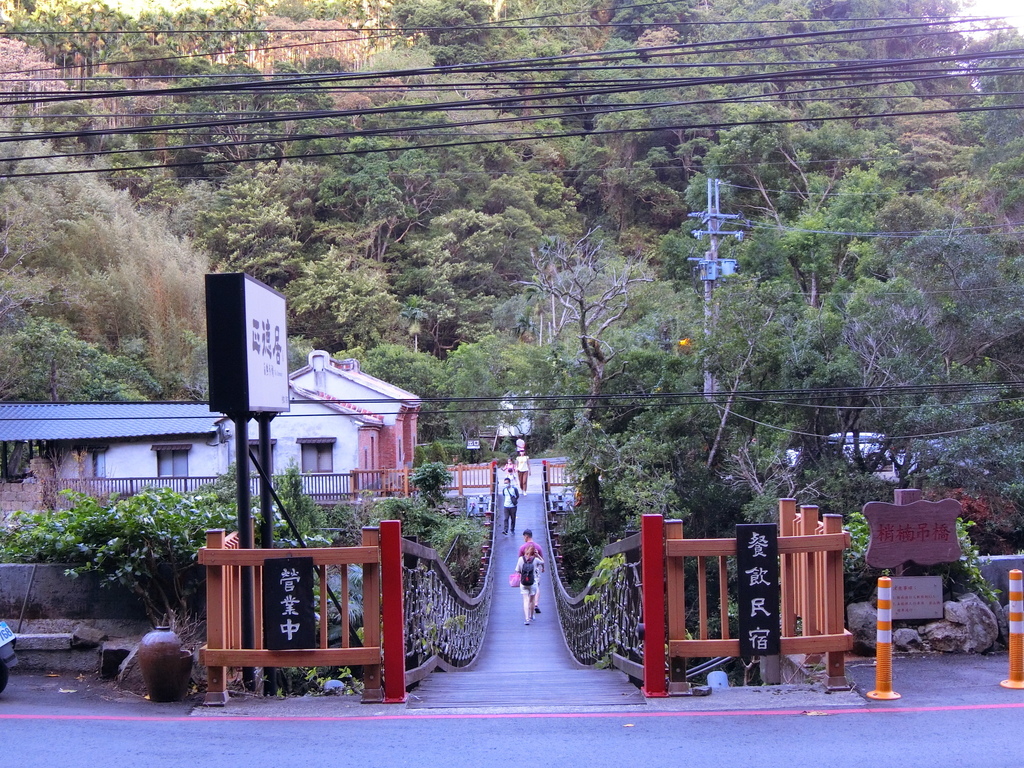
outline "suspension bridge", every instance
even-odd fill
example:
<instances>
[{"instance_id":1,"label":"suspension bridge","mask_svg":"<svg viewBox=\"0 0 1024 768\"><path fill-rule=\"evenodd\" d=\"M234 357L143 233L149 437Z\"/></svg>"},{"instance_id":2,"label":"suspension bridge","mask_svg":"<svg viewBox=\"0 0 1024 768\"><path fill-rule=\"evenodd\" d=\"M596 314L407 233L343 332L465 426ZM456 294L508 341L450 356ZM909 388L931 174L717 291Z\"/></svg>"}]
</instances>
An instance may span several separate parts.
<instances>
[{"instance_id":1,"label":"suspension bridge","mask_svg":"<svg viewBox=\"0 0 1024 768\"><path fill-rule=\"evenodd\" d=\"M473 508L487 517L490 540L481 559L479 587L474 594L464 593L434 550L403 538L397 520L364 530L361 547L296 550L240 550L223 531L211 532L198 560L207 567L208 642L199 655L208 673L207 705L226 705L229 667L359 666L363 668L364 702L404 703L411 708L464 708L554 706L581 707L642 706L647 698L694 693L689 680L700 667L688 667L687 660L740 656L740 641L730 634L730 610L735 610L736 539L684 539L682 523L645 514L641 532L606 547L603 554L616 560L581 594L571 595L562 583L560 561L560 525L568 502L562 466L533 461L529 493L520 497L515 534L502 534L496 467L492 467ZM844 656L853 639L843 624L842 555L850 540L837 515L819 515L817 508L784 498L779 501L780 653L822 668L827 687L846 688ZM312 557L320 585L336 584L343 599L334 601L340 631L329 633L328 622L319 622L318 647L286 650L241 647L241 586L246 568L254 571L257 595L267 561L298 556ZM525 625L521 592L508 586L527 527L543 550L546 568L539 581L541 613ZM359 588L349 576L352 565L361 573L363 635L354 639L349 616L352 591ZM331 615L327 588L319 589L319 615ZM256 627L262 621L257 604Z\"/></svg>"},{"instance_id":2,"label":"suspension bridge","mask_svg":"<svg viewBox=\"0 0 1024 768\"><path fill-rule=\"evenodd\" d=\"M428 708L508 706L581 706L642 705L645 699L620 671L583 666L572 657L562 633L555 597L556 563L548 533L548 494L539 488L519 498L516 532L505 536L500 529L501 508L496 510L491 568L494 575L490 614L478 657L466 670L447 674L432 673L409 693L408 706ZM540 577L538 605L541 609L529 626L524 624L523 603L519 588L508 587L507 577L515 568L523 539L521 532L528 529L532 531L548 562L547 571ZM535 462L531 472L534 482L542 476L540 462Z\"/></svg>"}]
</instances>

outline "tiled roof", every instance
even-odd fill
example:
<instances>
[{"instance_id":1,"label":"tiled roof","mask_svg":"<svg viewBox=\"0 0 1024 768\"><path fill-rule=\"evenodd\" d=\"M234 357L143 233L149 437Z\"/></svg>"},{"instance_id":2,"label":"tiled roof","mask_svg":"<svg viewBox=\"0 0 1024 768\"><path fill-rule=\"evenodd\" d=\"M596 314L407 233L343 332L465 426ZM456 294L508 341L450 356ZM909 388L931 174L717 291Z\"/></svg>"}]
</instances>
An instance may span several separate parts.
<instances>
[{"instance_id":1,"label":"tiled roof","mask_svg":"<svg viewBox=\"0 0 1024 768\"><path fill-rule=\"evenodd\" d=\"M336 412L354 417L364 423L369 423L380 425L384 422L380 415L359 406L332 398L330 395L298 386L295 382L290 382L290 389L299 399L324 406Z\"/></svg>"},{"instance_id":2,"label":"tiled roof","mask_svg":"<svg viewBox=\"0 0 1024 768\"><path fill-rule=\"evenodd\" d=\"M349 369L341 365L342 361L338 361L332 358L330 370L337 375L341 376L390 398L419 405L420 400L418 396L399 387L358 370Z\"/></svg>"},{"instance_id":3,"label":"tiled roof","mask_svg":"<svg viewBox=\"0 0 1024 768\"><path fill-rule=\"evenodd\" d=\"M217 422L225 416L210 412L208 403L0 403L0 441L41 440L81 440L138 437L206 434L214 430Z\"/></svg>"}]
</instances>

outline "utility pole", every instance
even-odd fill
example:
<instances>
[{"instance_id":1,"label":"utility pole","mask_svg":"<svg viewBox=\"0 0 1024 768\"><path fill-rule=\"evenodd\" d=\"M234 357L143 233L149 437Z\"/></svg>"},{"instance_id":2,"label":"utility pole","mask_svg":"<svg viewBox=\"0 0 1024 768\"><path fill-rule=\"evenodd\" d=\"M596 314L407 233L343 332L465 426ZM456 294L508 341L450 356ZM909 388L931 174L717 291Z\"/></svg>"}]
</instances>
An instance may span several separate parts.
<instances>
[{"instance_id":1,"label":"utility pole","mask_svg":"<svg viewBox=\"0 0 1024 768\"><path fill-rule=\"evenodd\" d=\"M690 258L689 260L697 263L697 270L704 287L705 333L705 344L710 344L717 317L717 309L714 303L714 286L719 277L736 274L736 259L718 259L719 238L723 236L734 236L741 241L744 235L743 231L722 230L721 226L724 221L739 219L738 214L724 214L720 212L720 180L709 178L707 182L707 210L700 212L692 212L688 216L700 219L705 228L693 231L693 235L699 240L707 235L710 245L703 258ZM709 396L715 392L717 386L713 375L709 370L704 371L704 393Z\"/></svg>"}]
</instances>

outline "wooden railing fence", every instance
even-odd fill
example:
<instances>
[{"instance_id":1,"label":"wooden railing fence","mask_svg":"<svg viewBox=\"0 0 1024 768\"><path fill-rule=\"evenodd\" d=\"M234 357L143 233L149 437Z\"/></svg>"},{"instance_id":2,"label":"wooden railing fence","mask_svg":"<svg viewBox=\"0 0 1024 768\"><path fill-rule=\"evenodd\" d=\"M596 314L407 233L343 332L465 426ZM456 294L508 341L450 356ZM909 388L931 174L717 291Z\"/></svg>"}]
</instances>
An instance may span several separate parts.
<instances>
[{"instance_id":1,"label":"wooden railing fence","mask_svg":"<svg viewBox=\"0 0 1024 768\"><path fill-rule=\"evenodd\" d=\"M666 521L659 515L644 515L641 534L646 642L644 662L644 689L647 696L664 696L689 690L685 681L686 659L739 655L739 639L729 636L729 560L736 557L736 539L684 539L682 521ZM824 515L819 522L818 507L804 506L797 510L794 499L780 499L780 524L778 544L780 556L782 655L825 654L829 687L846 686L844 655L852 646L852 636L844 626L843 571L842 557L850 539L839 515ZM685 593L684 562L687 557L696 559L698 605L688 606ZM718 593L713 596L709 587L709 563Z\"/></svg>"},{"instance_id":2,"label":"wooden railing fence","mask_svg":"<svg viewBox=\"0 0 1024 768\"><path fill-rule=\"evenodd\" d=\"M364 701L400 702L405 700L404 627L401 528L399 521L382 521L379 528L364 528L362 546L300 549L239 549L236 536L217 529L207 533L207 546L199 551L199 561L207 569L207 642L200 651L200 660L208 672L207 705L221 706L227 703L227 671L229 667L286 667L359 666L363 667ZM267 651L258 628L262 627L261 599L254 600L255 648L242 648L242 589L243 569L253 569L254 595L262 595L262 568L269 559L310 556L319 575L320 593L318 645L315 649ZM350 646L348 568L351 564L362 567L363 646ZM341 630L337 648L328 645L327 569L338 568L341 576Z\"/></svg>"},{"instance_id":3,"label":"wooden railing fence","mask_svg":"<svg viewBox=\"0 0 1024 768\"><path fill-rule=\"evenodd\" d=\"M362 496L408 496L415 490L410 483L411 469L355 470L349 473L313 473L300 475L303 492L319 504L332 505L356 499ZM46 485L46 498L54 498L56 507L61 505L60 491L70 490L103 499L116 495L122 498L136 495L147 488L168 488L181 493L187 493L218 480L216 476L188 477L69 478L59 478L43 481ZM450 494L460 496L482 492L489 493L496 485L496 463L448 466L454 481L444 489ZM259 480L253 477L250 481L253 495L259 495ZM281 479L275 475L275 484Z\"/></svg>"},{"instance_id":4,"label":"wooden railing fence","mask_svg":"<svg viewBox=\"0 0 1024 768\"><path fill-rule=\"evenodd\" d=\"M570 484L568 481L565 464L560 462L549 462L545 460L542 464L544 476L544 483L546 488L551 492L563 492Z\"/></svg>"}]
</instances>

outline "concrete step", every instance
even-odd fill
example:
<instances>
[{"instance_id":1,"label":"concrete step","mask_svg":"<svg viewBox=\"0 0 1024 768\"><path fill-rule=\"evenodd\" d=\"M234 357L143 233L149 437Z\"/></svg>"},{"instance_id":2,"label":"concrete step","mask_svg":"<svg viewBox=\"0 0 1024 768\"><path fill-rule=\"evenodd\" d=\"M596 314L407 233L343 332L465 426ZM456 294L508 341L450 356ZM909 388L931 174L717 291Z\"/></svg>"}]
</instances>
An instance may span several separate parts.
<instances>
[{"instance_id":1,"label":"concrete step","mask_svg":"<svg viewBox=\"0 0 1024 768\"><path fill-rule=\"evenodd\" d=\"M99 673L106 678L116 677L122 663L137 645L139 638L112 638L89 627L82 627L73 632L19 634L15 645L19 668L46 672Z\"/></svg>"}]
</instances>

